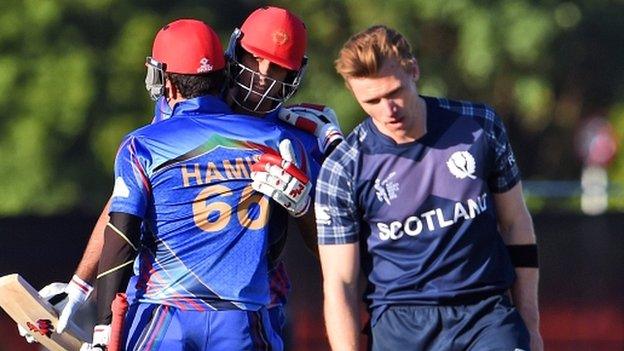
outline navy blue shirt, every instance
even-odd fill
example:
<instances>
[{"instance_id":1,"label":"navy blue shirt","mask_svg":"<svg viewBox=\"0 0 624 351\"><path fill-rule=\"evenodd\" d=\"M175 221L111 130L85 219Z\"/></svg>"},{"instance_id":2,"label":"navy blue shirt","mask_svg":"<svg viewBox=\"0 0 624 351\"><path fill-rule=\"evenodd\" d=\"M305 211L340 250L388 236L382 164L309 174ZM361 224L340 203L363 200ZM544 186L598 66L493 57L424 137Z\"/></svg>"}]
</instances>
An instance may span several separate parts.
<instances>
[{"instance_id":1,"label":"navy blue shirt","mask_svg":"<svg viewBox=\"0 0 624 351\"><path fill-rule=\"evenodd\" d=\"M366 297L374 317L381 311L378 307L394 304L446 304L507 290L514 279L514 271L498 229L492 194L505 192L519 182L520 176L502 121L489 106L424 97L427 105L427 133L417 141L399 145L378 130L370 118L361 123L329 157L322 166L317 185L315 206L319 244L326 245L360 242L362 246L362 267L369 281Z\"/></svg>"}]
</instances>

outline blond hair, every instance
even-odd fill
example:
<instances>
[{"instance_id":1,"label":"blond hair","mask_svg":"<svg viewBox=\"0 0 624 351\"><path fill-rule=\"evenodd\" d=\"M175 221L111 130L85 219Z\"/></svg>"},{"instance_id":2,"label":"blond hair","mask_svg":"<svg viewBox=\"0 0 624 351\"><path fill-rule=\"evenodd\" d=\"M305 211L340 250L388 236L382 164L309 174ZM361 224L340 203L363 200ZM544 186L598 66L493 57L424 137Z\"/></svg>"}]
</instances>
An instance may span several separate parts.
<instances>
[{"instance_id":1,"label":"blond hair","mask_svg":"<svg viewBox=\"0 0 624 351\"><path fill-rule=\"evenodd\" d=\"M376 75L384 63L389 59L395 59L400 65L404 69L408 72L413 70L415 59L411 52L410 44L402 34L395 30L383 25L376 25L354 35L345 43L340 51L338 58L334 62L337 72L346 80L349 78L356 78L371 77Z\"/></svg>"}]
</instances>

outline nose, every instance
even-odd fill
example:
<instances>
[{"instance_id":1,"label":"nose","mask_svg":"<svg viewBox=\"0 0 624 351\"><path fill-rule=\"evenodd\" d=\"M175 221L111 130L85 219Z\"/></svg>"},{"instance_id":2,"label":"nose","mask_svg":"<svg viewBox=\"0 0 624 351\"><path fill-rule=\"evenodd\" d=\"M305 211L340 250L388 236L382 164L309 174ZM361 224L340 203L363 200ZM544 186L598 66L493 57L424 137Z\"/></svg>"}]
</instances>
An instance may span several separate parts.
<instances>
[{"instance_id":1,"label":"nose","mask_svg":"<svg viewBox=\"0 0 624 351\"><path fill-rule=\"evenodd\" d=\"M259 78L259 82L262 86L263 85L265 84L266 78L269 74L270 73L271 63L268 59L260 59L258 63L258 71L260 74Z\"/></svg>"},{"instance_id":2,"label":"nose","mask_svg":"<svg viewBox=\"0 0 624 351\"><path fill-rule=\"evenodd\" d=\"M398 107L396 103L393 99L385 99L383 102L383 106L385 114L388 116L395 116L396 113L398 109L396 108Z\"/></svg>"}]
</instances>

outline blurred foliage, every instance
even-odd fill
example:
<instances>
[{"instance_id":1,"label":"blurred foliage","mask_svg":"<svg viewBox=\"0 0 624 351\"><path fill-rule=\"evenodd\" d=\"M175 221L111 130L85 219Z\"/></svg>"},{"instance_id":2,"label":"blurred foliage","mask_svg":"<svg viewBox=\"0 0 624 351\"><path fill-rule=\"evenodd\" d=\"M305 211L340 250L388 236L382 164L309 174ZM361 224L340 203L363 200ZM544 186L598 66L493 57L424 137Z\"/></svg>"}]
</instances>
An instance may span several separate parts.
<instances>
[{"instance_id":1,"label":"blurred foliage","mask_svg":"<svg viewBox=\"0 0 624 351\"><path fill-rule=\"evenodd\" d=\"M612 122L621 143L624 137L624 25L624 4L621 0L570 1L550 0L546 1L512 0L489 1L467 0L436 1L422 0L371 1L353 0L309 0L305 1L274 1L275 5L287 7L305 19L310 35L309 51L310 63L303 88L294 100L326 103L338 111L343 129L348 132L362 119L363 113L333 69L333 62L341 46L352 33L381 22L397 29L411 41L421 69L420 89L423 94L486 102L494 106L505 120L525 179L578 179L582 165L574 151L575 136L582 119L596 115L605 116ZM150 120L152 105L143 87L145 57L149 54L153 37L160 26L176 18L191 17L205 20L219 32L225 46L230 33L253 9L267 3L244 0L182 1L62 0L3 0L0 5L0 160L1 216L24 213L47 214L79 208L94 212L104 203L111 187L112 164L117 145L124 134ZM620 152L610 169L611 180L624 182L624 156ZM624 208L624 199L612 200L613 207ZM539 209L543 200L529 199Z\"/></svg>"}]
</instances>

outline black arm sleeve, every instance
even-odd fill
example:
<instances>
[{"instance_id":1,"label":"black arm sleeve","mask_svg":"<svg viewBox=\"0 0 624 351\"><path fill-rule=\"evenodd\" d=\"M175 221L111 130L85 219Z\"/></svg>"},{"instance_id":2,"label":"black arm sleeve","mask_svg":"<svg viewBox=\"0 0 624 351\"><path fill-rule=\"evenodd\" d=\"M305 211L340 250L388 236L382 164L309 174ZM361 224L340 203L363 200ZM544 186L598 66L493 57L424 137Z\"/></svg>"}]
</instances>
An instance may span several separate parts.
<instances>
[{"instance_id":1,"label":"black arm sleeve","mask_svg":"<svg viewBox=\"0 0 624 351\"><path fill-rule=\"evenodd\" d=\"M97 293L97 324L110 324L112 316L111 308L111 304L117 292L124 292L132 273L133 260L136 256L139 243L141 219L140 218L129 214L112 212L104 233L104 243L98 269L98 274L96 283Z\"/></svg>"}]
</instances>

